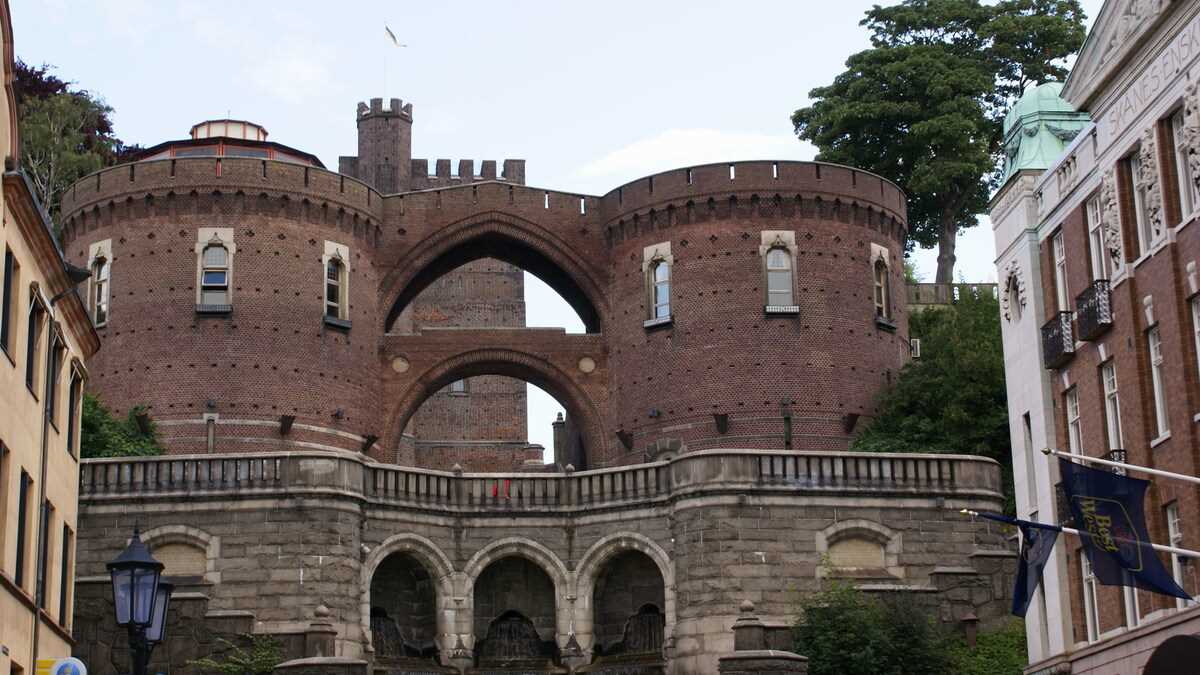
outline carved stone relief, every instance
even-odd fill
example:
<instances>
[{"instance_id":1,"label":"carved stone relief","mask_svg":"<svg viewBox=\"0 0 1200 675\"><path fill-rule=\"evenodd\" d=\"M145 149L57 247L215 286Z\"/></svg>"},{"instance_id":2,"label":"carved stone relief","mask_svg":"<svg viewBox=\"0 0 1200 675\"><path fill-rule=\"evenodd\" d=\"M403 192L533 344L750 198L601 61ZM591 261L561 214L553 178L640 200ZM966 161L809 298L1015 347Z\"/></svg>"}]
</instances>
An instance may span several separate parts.
<instances>
[{"instance_id":1,"label":"carved stone relief","mask_svg":"<svg viewBox=\"0 0 1200 675\"><path fill-rule=\"evenodd\" d=\"M1164 228L1163 199L1157 170L1158 158L1156 144L1155 129L1152 127L1145 130L1140 143L1139 154L1140 161L1138 175L1134 177L1138 189L1144 196L1146 213L1152 242L1158 242L1165 233Z\"/></svg>"},{"instance_id":2,"label":"carved stone relief","mask_svg":"<svg viewBox=\"0 0 1200 675\"><path fill-rule=\"evenodd\" d=\"M1004 266L1004 284L1000 299L1002 312L1005 319L1011 321L1019 319L1023 312L1026 302L1026 292L1024 278L1018 261L1012 260Z\"/></svg>"},{"instance_id":3,"label":"carved stone relief","mask_svg":"<svg viewBox=\"0 0 1200 675\"><path fill-rule=\"evenodd\" d=\"M1119 225L1119 207L1116 184L1117 180L1115 167L1111 167L1105 173L1102 183L1101 194L1102 225L1106 247L1115 267L1119 267L1123 258L1123 248L1121 232Z\"/></svg>"},{"instance_id":4,"label":"carved stone relief","mask_svg":"<svg viewBox=\"0 0 1200 675\"><path fill-rule=\"evenodd\" d=\"M1188 149L1188 163L1190 170L1190 174L1199 189L1200 187L1200 81L1194 79L1186 86L1184 101L1184 125L1183 130L1184 140Z\"/></svg>"}]
</instances>

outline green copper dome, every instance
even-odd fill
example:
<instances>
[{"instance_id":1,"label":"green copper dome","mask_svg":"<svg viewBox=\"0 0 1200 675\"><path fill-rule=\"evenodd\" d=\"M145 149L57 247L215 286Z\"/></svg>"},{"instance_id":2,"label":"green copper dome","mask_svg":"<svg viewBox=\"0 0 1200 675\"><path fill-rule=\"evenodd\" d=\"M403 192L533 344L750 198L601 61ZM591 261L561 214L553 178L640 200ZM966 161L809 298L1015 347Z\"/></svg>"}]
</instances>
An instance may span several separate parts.
<instances>
[{"instance_id":1,"label":"green copper dome","mask_svg":"<svg viewBox=\"0 0 1200 675\"><path fill-rule=\"evenodd\" d=\"M1077 112L1060 95L1064 84L1057 82L1049 82L1029 86L1008 112L1003 123L1005 161L1004 182L1020 170L1045 170L1055 162L1074 138L1090 121L1088 114Z\"/></svg>"}]
</instances>

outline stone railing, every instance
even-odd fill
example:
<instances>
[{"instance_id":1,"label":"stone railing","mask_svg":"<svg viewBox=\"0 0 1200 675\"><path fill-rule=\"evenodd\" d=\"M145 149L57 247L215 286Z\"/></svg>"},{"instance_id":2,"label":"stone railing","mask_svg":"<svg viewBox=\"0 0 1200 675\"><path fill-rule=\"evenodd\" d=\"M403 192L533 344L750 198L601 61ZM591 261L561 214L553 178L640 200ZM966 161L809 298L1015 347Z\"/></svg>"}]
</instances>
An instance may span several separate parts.
<instances>
[{"instance_id":1,"label":"stone railing","mask_svg":"<svg viewBox=\"0 0 1200 675\"><path fill-rule=\"evenodd\" d=\"M649 503L701 493L876 494L1000 499L999 465L987 458L958 455L791 452L748 450L708 450L683 455L667 461L587 471L556 473L457 473L379 464L349 453L314 452L237 455L188 455L84 460L81 464L80 499L92 501L181 496L247 496L277 494L349 494L377 504L460 512L590 509Z\"/></svg>"}]
</instances>

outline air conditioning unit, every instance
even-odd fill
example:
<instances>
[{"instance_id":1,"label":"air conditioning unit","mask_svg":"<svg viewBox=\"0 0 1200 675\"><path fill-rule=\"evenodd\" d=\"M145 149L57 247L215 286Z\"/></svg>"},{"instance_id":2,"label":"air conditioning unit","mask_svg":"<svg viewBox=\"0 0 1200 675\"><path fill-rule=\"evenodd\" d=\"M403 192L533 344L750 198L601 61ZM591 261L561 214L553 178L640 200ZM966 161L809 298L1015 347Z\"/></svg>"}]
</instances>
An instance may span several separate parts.
<instances>
[{"instance_id":1,"label":"air conditioning unit","mask_svg":"<svg viewBox=\"0 0 1200 675\"><path fill-rule=\"evenodd\" d=\"M911 358L916 359L920 358L921 354L920 345L920 338L910 338L910 350Z\"/></svg>"}]
</instances>

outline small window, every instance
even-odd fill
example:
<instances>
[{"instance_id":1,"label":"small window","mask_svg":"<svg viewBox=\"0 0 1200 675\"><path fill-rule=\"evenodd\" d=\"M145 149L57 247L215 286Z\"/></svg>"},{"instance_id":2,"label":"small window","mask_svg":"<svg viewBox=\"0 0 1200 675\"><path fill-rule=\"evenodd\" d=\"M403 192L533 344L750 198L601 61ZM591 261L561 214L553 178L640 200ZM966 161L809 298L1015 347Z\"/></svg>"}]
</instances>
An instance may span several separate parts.
<instances>
[{"instance_id":1,"label":"small window","mask_svg":"<svg viewBox=\"0 0 1200 675\"><path fill-rule=\"evenodd\" d=\"M105 326L108 320L110 264L105 258L101 257L94 262L92 269L92 296L91 300L93 321L97 327Z\"/></svg>"},{"instance_id":2,"label":"small window","mask_svg":"<svg viewBox=\"0 0 1200 675\"><path fill-rule=\"evenodd\" d=\"M664 259L654 260L650 268L651 296L651 305L650 318L656 320L671 317L670 296L670 266Z\"/></svg>"},{"instance_id":3,"label":"small window","mask_svg":"<svg viewBox=\"0 0 1200 675\"><path fill-rule=\"evenodd\" d=\"M1092 274L1093 280L1107 280L1111 278L1111 272L1113 258L1106 241L1105 232L1102 220L1102 211L1099 197L1094 197L1087 202L1086 212L1089 235L1089 246Z\"/></svg>"},{"instance_id":4,"label":"small window","mask_svg":"<svg viewBox=\"0 0 1200 675\"><path fill-rule=\"evenodd\" d=\"M58 408L59 380L61 376L62 362L66 351L65 346L60 336L55 335L51 338L52 342L47 370L48 376L46 387L46 405L49 421L56 426L58 421L57 412Z\"/></svg>"},{"instance_id":5,"label":"small window","mask_svg":"<svg viewBox=\"0 0 1200 675\"><path fill-rule=\"evenodd\" d=\"M78 456L78 444L80 433L79 428L81 399L83 384L82 379L78 373L73 373L69 390L67 418L67 435L66 450L73 456Z\"/></svg>"},{"instance_id":6,"label":"small window","mask_svg":"<svg viewBox=\"0 0 1200 675\"><path fill-rule=\"evenodd\" d=\"M1110 450L1124 449L1123 436L1120 414L1120 407L1115 366L1112 360L1102 366L1101 374L1105 403L1106 427Z\"/></svg>"},{"instance_id":7,"label":"small window","mask_svg":"<svg viewBox=\"0 0 1200 675\"><path fill-rule=\"evenodd\" d=\"M789 307L795 304L793 291L794 285L792 265L792 257L786 248L776 247L768 250L766 258L767 294L767 305L775 307Z\"/></svg>"},{"instance_id":8,"label":"small window","mask_svg":"<svg viewBox=\"0 0 1200 675\"><path fill-rule=\"evenodd\" d=\"M46 310L36 295L31 302L28 316L26 362L26 386L35 397L39 396L42 375L41 368L42 345L45 327Z\"/></svg>"},{"instance_id":9,"label":"small window","mask_svg":"<svg viewBox=\"0 0 1200 675\"><path fill-rule=\"evenodd\" d=\"M448 394L464 395L468 393L467 379L461 379L451 383L448 387Z\"/></svg>"},{"instance_id":10,"label":"small window","mask_svg":"<svg viewBox=\"0 0 1200 675\"><path fill-rule=\"evenodd\" d=\"M201 288L201 304L207 306L220 306L229 305L229 252L224 246L217 244L206 246L203 252L202 257Z\"/></svg>"},{"instance_id":11,"label":"small window","mask_svg":"<svg viewBox=\"0 0 1200 675\"><path fill-rule=\"evenodd\" d=\"M1068 285L1066 261L1066 253L1063 233L1061 229L1052 237L1052 246L1055 270L1055 283L1058 312L1070 312L1070 294Z\"/></svg>"},{"instance_id":12,"label":"small window","mask_svg":"<svg viewBox=\"0 0 1200 675\"><path fill-rule=\"evenodd\" d=\"M49 572L51 565L49 558L51 550L50 544L51 526L54 516L55 508L49 500L44 500L39 533L39 545L35 591L35 598L38 606L43 610L47 609L49 585Z\"/></svg>"},{"instance_id":13,"label":"small window","mask_svg":"<svg viewBox=\"0 0 1200 675\"><path fill-rule=\"evenodd\" d=\"M1072 454L1082 454L1082 430L1080 418L1080 412L1078 396L1078 390L1074 387L1066 393L1066 408L1069 449Z\"/></svg>"},{"instance_id":14,"label":"small window","mask_svg":"<svg viewBox=\"0 0 1200 675\"><path fill-rule=\"evenodd\" d=\"M6 248L4 258L2 295L0 295L0 347L11 356L13 352L13 342L15 338L15 309L18 304L17 293L18 285L19 267L11 250Z\"/></svg>"},{"instance_id":15,"label":"small window","mask_svg":"<svg viewBox=\"0 0 1200 675\"><path fill-rule=\"evenodd\" d=\"M1152 242L1152 236L1144 184L1139 186L1139 178L1142 168L1142 162L1137 150L1122 161L1124 165L1121 178L1121 183L1123 191L1130 196L1133 206L1133 219L1139 247L1139 257L1149 252Z\"/></svg>"},{"instance_id":16,"label":"small window","mask_svg":"<svg viewBox=\"0 0 1200 675\"><path fill-rule=\"evenodd\" d=\"M1176 548L1184 548L1184 539L1183 530L1177 503L1171 503L1165 508L1169 539L1168 544ZM1185 578L1184 571L1190 561L1177 554L1171 554L1171 560L1172 574L1173 578L1180 588L1184 588ZM1177 597L1176 604L1177 608L1182 609L1195 604L1195 600L1187 600Z\"/></svg>"},{"instance_id":17,"label":"small window","mask_svg":"<svg viewBox=\"0 0 1200 675\"><path fill-rule=\"evenodd\" d=\"M21 470L18 497L16 554L14 576L14 581L18 587L25 588L25 576L28 553L28 540L29 500L32 480L26 471Z\"/></svg>"},{"instance_id":18,"label":"small window","mask_svg":"<svg viewBox=\"0 0 1200 675\"><path fill-rule=\"evenodd\" d=\"M74 534L69 525L63 523L62 536L59 594L58 624L64 628L69 628L71 617L69 613L71 606L69 601L72 589L71 574L74 564Z\"/></svg>"},{"instance_id":19,"label":"small window","mask_svg":"<svg viewBox=\"0 0 1200 675\"><path fill-rule=\"evenodd\" d=\"M1173 159L1178 179L1179 202L1181 218L1180 222L1186 221L1200 203L1200 194L1191 167L1189 160L1190 149L1187 144L1185 128L1184 112L1182 108L1171 116L1170 123L1173 146Z\"/></svg>"},{"instance_id":20,"label":"small window","mask_svg":"<svg viewBox=\"0 0 1200 675\"><path fill-rule=\"evenodd\" d=\"M1098 596L1097 581L1094 575L1090 562L1081 549L1078 554L1080 559L1084 602L1086 634L1088 642L1095 642L1099 639L1098 602Z\"/></svg>"},{"instance_id":21,"label":"small window","mask_svg":"<svg viewBox=\"0 0 1200 675\"><path fill-rule=\"evenodd\" d=\"M326 266L325 291L325 315L331 318L342 319L346 318L344 290L345 283L345 267L339 257L333 257L328 262Z\"/></svg>"},{"instance_id":22,"label":"small window","mask_svg":"<svg viewBox=\"0 0 1200 675\"><path fill-rule=\"evenodd\" d=\"M1169 433L1165 386L1165 374L1163 368L1164 361L1162 351L1161 336L1159 328L1155 326L1148 331L1147 338L1151 369L1151 375L1157 432L1159 438Z\"/></svg>"},{"instance_id":23,"label":"small window","mask_svg":"<svg viewBox=\"0 0 1200 675\"><path fill-rule=\"evenodd\" d=\"M889 273L887 263L881 257L874 263L874 299L877 319L891 320L891 311Z\"/></svg>"}]
</instances>

